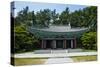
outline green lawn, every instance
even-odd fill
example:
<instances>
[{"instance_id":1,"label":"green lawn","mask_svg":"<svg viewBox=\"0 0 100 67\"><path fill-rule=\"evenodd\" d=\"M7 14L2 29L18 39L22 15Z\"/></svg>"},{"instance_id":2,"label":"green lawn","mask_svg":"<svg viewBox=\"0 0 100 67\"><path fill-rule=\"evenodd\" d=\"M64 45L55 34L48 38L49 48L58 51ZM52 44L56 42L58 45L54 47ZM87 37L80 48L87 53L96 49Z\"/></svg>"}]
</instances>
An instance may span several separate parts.
<instances>
[{"instance_id":1,"label":"green lawn","mask_svg":"<svg viewBox=\"0 0 100 67\"><path fill-rule=\"evenodd\" d=\"M75 61L73 62L77 62L88 61L96 61L97 60L97 56L78 56L76 57L75 55L74 57L70 57Z\"/></svg>"},{"instance_id":2,"label":"green lawn","mask_svg":"<svg viewBox=\"0 0 100 67\"><path fill-rule=\"evenodd\" d=\"M31 65L42 64L48 59L46 58L41 58L43 59L39 58L14 58L14 62L12 57L11 61L12 60L11 64L15 66L27 65Z\"/></svg>"},{"instance_id":3,"label":"green lawn","mask_svg":"<svg viewBox=\"0 0 100 67\"><path fill-rule=\"evenodd\" d=\"M93 52L98 50L91 50L83 49L83 52Z\"/></svg>"}]
</instances>

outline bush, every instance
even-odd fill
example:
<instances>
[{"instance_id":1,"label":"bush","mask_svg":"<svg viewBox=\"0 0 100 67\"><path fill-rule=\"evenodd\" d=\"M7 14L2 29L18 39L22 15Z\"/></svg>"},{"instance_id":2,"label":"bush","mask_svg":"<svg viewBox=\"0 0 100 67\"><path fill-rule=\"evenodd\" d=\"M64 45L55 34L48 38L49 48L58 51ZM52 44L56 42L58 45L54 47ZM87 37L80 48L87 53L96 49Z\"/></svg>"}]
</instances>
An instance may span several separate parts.
<instances>
[{"instance_id":1,"label":"bush","mask_svg":"<svg viewBox=\"0 0 100 67\"><path fill-rule=\"evenodd\" d=\"M97 50L97 33L95 32L89 32L84 34L83 34L81 38L82 42L84 48L87 49Z\"/></svg>"},{"instance_id":2,"label":"bush","mask_svg":"<svg viewBox=\"0 0 100 67\"><path fill-rule=\"evenodd\" d=\"M15 53L14 52L16 53L19 52L23 52L35 50L37 48L36 45L38 45L38 39L32 34L27 32L29 31L26 31L25 26L17 26L17 28L16 26L14 31L15 33L15 37L14 35L15 40L14 43L15 41L14 50L16 50L11 52Z\"/></svg>"}]
</instances>

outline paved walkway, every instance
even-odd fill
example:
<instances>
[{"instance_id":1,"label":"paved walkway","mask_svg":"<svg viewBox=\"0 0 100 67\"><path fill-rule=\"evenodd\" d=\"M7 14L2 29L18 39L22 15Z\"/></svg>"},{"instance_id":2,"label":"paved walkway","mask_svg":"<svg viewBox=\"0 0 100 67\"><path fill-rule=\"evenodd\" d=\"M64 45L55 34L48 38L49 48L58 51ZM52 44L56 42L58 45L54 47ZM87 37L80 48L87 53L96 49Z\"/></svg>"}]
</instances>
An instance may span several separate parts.
<instances>
[{"instance_id":1,"label":"paved walkway","mask_svg":"<svg viewBox=\"0 0 100 67\"><path fill-rule=\"evenodd\" d=\"M73 60L72 59L67 57L68 58L50 58L44 63L47 64L57 64L66 63L73 62Z\"/></svg>"},{"instance_id":2,"label":"paved walkway","mask_svg":"<svg viewBox=\"0 0 100 67\"><path fill-rule=\"evenodd\" d=\"M45 57L51 58L58 57L64 57L77 56L84 56L93 55L97 55L97 52L82 52L68 53L57 53L53 54L55 53L51 54L53 53L47 54L35 54L32 52L27 52L29 53L25 53L12 55L12 57L19 58L44 58L42 57L46 58Z\"/></svg>"}]
</instances>

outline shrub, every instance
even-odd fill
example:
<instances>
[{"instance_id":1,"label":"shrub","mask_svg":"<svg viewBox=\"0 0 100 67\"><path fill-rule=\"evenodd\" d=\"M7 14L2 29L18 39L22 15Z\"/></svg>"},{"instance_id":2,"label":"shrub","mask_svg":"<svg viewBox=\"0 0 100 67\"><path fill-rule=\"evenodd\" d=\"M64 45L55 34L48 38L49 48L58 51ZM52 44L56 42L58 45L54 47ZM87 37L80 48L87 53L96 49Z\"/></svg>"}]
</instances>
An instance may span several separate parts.
<instances>
[{"instance_id":1,"label":"shrub","mask_svg":"<svg viewBox=\"0 0 100 67\"><path fill-rule=\"evenodd\" d=\"M89 33L84 33L81 38L83 46L85 49L91 49L96 50L97 48L97 33L95 32L87 32Z\"/></svg>"}]
</instances>

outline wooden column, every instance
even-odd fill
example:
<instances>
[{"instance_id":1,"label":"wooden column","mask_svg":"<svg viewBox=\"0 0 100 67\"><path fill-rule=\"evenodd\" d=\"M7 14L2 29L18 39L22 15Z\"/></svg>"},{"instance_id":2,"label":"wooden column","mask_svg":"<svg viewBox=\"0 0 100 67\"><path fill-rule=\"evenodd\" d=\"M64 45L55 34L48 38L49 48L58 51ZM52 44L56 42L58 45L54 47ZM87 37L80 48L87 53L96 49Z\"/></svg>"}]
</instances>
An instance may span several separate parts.
<instances>
[{"instance_id":1,"label":"wooden column","mask_svg":"<svg viewBox=\"0 0 100 67\"><path fill-rule=\"evenodd\" d=\"M55 47L56 49L56 40L53 40L53 45L52 43L54 49Z\"/></svg>"},{"instance_id":2,"label":"wooden column","mask_svg":"<svg viewBox=\"0 0 100 67\"><path fill-rule=\"evenodd\" d=\"M71 42L71 48L73 48L74 44L72 39Z\"/></svg>"},{"instance_id":3,"label":"wooden column","mask_svg":"<svg viewBox=\"0 0 100 67\"><path fill-rule=\"evenodd\" d=\"M43 47L44 48L46 48L46 40L44 40Z\"/></svg>"},{"instance_id":4,"label":"wooden column","mask_svg":"<svg viewBox=\"0 0 100 67\"><path fill-rule=\"evenodd\" d=\"M44 40L42 40L41 48L43 49L44 47Z\"/></svg>"},{"instance_id":5,"label":"wooden column","mask_svg":"<svg viewBox=\"0 0 100 67\"><path fill-rule=\"evenodd\" d=\"M66 48L66 40L63 40L63 48L67 49Z\"/></svg>"},{"instance_id":6,"label":"wooden column","mask_svg":"<svg viewBox=\"0 0 100 67\"><path fill-rule=\"evenodd\" d=\"M74 48L76 48L77 47L76 42L76 37L74 40Z\"/></svg>"},{"instance_id":7,"label":"wooden column","mask_svg":"<svg viewBox=\"0 0 100 67\"><path fill-rule=\"evenodd\" d=\"M63 48L65 48L65 40L63 40Z\"/></svg>"}]
</instances>

